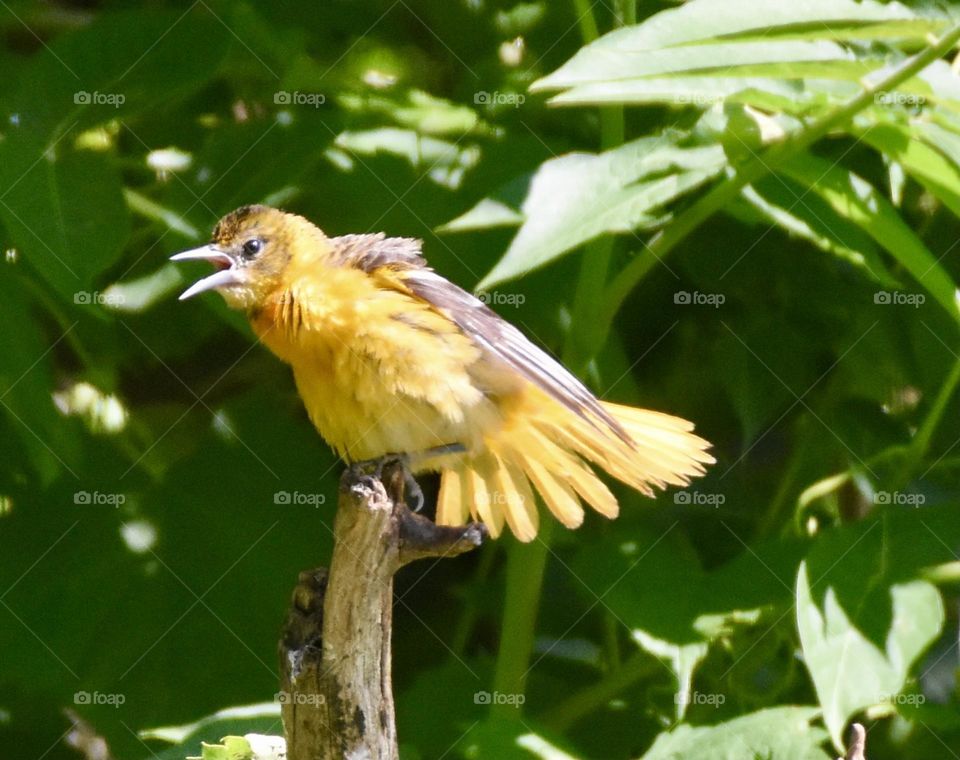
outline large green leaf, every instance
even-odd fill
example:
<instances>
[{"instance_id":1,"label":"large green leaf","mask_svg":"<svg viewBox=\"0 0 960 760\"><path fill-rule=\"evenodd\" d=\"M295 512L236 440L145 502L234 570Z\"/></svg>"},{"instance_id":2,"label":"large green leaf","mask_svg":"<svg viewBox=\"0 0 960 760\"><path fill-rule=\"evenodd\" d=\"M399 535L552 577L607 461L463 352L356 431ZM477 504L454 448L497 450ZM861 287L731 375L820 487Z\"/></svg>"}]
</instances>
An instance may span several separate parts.
<instances>
[{"instance_id":1,"label":"large green leaf","mask_svg":"<svg viewBox=\"0 0 960 760\"><path fill-rule=\"evenodd\" d=\"M658 13L640 24L613 32L582 49L557 71L535 83L536 89L559 89L612 78L621 79L633 76L779 60L806 61L844 58L842 50L828 40L883 38L920 39L943 24L938 18L922 19L902 5L846 0L804 0L788 3L772 0L753 2L722 0L695 0L680 7ZM801 41L810 37L819 38L808 44ZM777 40L769 43L755 40Z\"/></svg>"},{"instance_id":2,"label":"large green leaf","mask_svg":"<svg viewBox=\"0 0 960 760\"><path fill-rule=\"evenodd\" d=\"M658 226L662 223L659 209L720 174L726 162L721 147L681 148L666 137L637 140L602 154L569 154L546 162L536 171L522 206L524 222L503 258L477 287L486 288L536 269L603 233L612 232L622 233Z\"/></svg>"},{"instance_id":3,"label":"large green leaf","mask_svg":"<svg viewBox=\"0 0 960 760\"><path fill-rule=\"evenodd\" d=\"M865 63L856 61L853 55L835 42L819 41L730 42L675 46L657 49L603 49L602 54L592 54L589 65L572 63L537 83L534 89L555 87L555 80L565 87L597 81L609 81L701 71L713 71L740 74L740 67L751 67L755 71L767 71L767 64L827 62L834 64L816 68L823 73L844 69L836 62L848 62L863 73Z\"/></svg>"},{"instance_id":4,"label":"large green leaf","mask_svg":"<svg viewBox=\"0 0 960 760\"><path fill-rule=\"evenodd\" d=\"M904 510L886 509L877 517L822 536L801 567L797 579L797 622L805 660L824 712L824 719L835 743L840 748L844 724L856 713L873 705L898 706L896 697L907 685L912 666L939 634L946 618L939 592L923 578L927 568L956 560L952 548L960 539L957 507L944 506Z\"/></svg>"},{"instance_id":5,"label":"large green leaf","mask_svg":"<svg viewBox=\"0 0 960 760\"><path fill-rule=\"evenodd\" d=\"M700 760L741 760L745 758L764 758L768 760L828 760L830 756L820 746L826 737L822 729L813 727L809 724L817 715L817 709L811 707L790 706L766 709L711 726L696 726L682 725L659 736L653 746L642 756L642 760L675 760L679 758L696 758Z\"/></svg>"},{"instance_id":6,"label":"large green leaf","mask_svg":"<svg viewBox=\"0 0 960 760\"><path fill-rule=\"evenodd\" d=\"M892 605L892 618L884 649L878 647L857 628L857 619L863 612L864 598L857 609L844 609L833 589L828 588L821 603L816 602L811 591L806 562L801 567L797 582L797 620L805 662L815 686L827 726L837 750L843 747L843 730L848 719L857 712L872 705L892 702L905 686L910 666L940 632L944 621L944 612L937 589L931 584L920 580L889 586L889 593ZM864 585L864 592L880 580L876 579Z\"/></svg>"},{"instance_id":7,"label":"large green leaf","mask_svg":"<svg viewBox=\"0 0 960 760\"><path fill-rule=\"evenodd\" d=\"M732 97L757 106L796 112L841 101L857 94L862 82L880 74L946 25L948 18L932 13L922 16L897 3L810 0L788 3L770 0L753 3L718 0L694 0L678 8L663 11L634 26L616 30L585 47L559 69L534 83L533 89L559 91L550 102L559 105L662 103L675 106L704 105ZM960 107L960 86L941 60L899 86L899 90L953 109Z\"/></svg>"}]
</instances>

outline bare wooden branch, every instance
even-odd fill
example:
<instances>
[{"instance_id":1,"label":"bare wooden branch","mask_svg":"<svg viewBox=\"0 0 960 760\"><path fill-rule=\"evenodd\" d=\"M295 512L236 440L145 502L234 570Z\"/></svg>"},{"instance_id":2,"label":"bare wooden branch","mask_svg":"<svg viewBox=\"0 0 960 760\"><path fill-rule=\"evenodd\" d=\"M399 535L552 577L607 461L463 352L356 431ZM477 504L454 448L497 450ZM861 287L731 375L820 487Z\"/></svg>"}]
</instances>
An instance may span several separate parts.
<instances>
[{"instance_id":1,"label":"bare wooden branch","mask_svg":"<svg viewBox=\"0 0 960 760\"><path fill-rule=\"evenodd\" d=\"M865 754L866 748L866 731L863 725L855 722L851 727L851 736L850 743L844 757L838 760L866 760Z\"/></svg>"},{"instance_id":2,"label":"bare wooden branch","mask_svg":"<svg viewBox=\"0 0 960 760\"><path fill-rule=\"evenodd\" d=\"M330 758L394 758L398 756L391 674L391 644L393 576L402 565L424 557L450 557L477 548L487 535L482 525L474 524L456 528L436 526L428 519L410 512L402 501L403 478L399 468L385 468L382 480L350 470L343 474L334 529L335 539L329 574L324 568L302 572L296 587L280 644L282 713L289 760L326 760Z\"/></svg>"}]
</instances>

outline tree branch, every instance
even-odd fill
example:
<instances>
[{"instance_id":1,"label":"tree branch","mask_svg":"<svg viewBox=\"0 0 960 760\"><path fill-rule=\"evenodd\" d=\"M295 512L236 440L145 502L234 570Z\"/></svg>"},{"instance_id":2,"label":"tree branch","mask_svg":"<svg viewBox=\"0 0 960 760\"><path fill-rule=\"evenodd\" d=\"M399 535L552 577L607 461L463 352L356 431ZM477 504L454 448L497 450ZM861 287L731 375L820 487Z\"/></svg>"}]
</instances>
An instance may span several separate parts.
<instances>
[{"instance_id":1,"label":"tree branch","mask_svg":"<svg viewBox=\"0 0 960 760\"><path fill-rule=\"evenodd\" d=\"M342 477L334 532L335 538L330 570L322 568L301 572L279 645L281 673L280 699L289 760L311 760L350 757L394 758L398 756L391 674L391 639L394 573L405 564L422 558L455 556L480 546L487 533L481 524L473 523L457 528L434 525L429 519L413 513L403 504L403 472L397 467L386 467L381 480L349 470Z\"/></svg>"}]
</instances>

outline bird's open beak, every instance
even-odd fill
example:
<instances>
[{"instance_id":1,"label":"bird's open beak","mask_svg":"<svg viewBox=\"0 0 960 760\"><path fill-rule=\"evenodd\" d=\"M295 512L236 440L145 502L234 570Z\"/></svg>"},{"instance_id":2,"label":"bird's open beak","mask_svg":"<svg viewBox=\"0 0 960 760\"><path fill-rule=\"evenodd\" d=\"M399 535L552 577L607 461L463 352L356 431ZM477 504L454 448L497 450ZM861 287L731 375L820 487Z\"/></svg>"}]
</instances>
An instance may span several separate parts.
<instances>
[{"instance_id":1,"label":"bird's open beak","mask_svg":"<svg viewBox=\"0 0 960 760\"><path fill-rule=\"evenodd\" d=\"M234 259L226 253L215 246L209 244L201 247L176 254L170 257L170 261L203 260L208 261L218 267L219 271L197 281L179 296L179 300L184 300L200 293L210 290L242 283L241 276Z\"/></svg>"}]
</instances>

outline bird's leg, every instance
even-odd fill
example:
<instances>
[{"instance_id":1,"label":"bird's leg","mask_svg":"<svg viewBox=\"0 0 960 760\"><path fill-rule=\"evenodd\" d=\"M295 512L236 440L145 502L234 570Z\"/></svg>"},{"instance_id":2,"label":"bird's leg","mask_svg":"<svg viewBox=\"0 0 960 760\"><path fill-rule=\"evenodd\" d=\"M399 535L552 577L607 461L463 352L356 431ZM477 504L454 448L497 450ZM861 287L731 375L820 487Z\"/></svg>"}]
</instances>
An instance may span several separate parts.
<instances>
[{"instance_id":1,"label":"bird's leg","mask_svg":"<svg viewBox=\"0 0 960 760\"><path fill-rule=\"evenodd\" d=\"M407 455L411 462L425 461L449 454L466 453L466 447L460 443L450 443L421 450Z\"/></svg>"},{"instance_id":2,"label":"bird's leg","mask_svg":"<svg viewBox=\"0 0 960 760\"><path fill-rule=\"evenodd\" d=\"M454 443L434 447L411 453L390 453L378 458L354 462L350 466L351 472L357 475L372 475L381 481L385 469L389 466L394 466L400 468L403 480L403 501L407 504L407 497L411 499L413 503L408 505L414 512L418 512L422 509L424 502L423 492L412 472L411 463L418 461L424 461L447 454L461 453L466 450L462 444Z\"/></svg>"}]
</instances>

